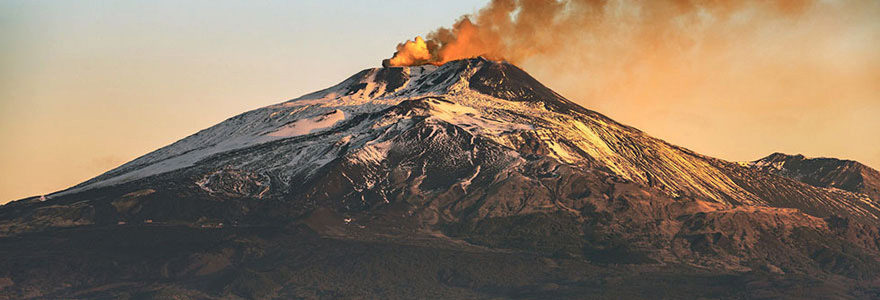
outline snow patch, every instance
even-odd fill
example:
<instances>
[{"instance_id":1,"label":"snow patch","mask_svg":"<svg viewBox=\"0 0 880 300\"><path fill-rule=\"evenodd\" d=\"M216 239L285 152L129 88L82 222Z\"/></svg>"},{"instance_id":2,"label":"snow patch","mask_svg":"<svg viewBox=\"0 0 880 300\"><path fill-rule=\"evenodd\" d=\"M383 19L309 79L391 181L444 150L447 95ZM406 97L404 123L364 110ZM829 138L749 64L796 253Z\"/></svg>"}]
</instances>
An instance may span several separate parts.
<instances>
[{"instance_id":1,"label":"snow patch","mask_svg":"<svg viewBox=\"0 0 880 300\"><path fill-rule=\"evenodd\" d=\"M279 137L291 137L318 132L325 130L334 126L341 121L346 119L345 113L341 110L337 109L331 113L311 118L298 120L284 126L273 132L267 134L268 136Z\"/></svg>"},{"instance_id":2,"label":"snow patch","mask_svg":"<svg viewBox=\"0 0 880 300\"><path fill-rule=\"evenodd\" d=\"M431 110L430 119L441 120L451 124L457 125L467 130L472 133L496 135L503 133L508 133L525 130L534 130L533 126L525 124L521 124L513 122L495 120L487 117L477 109L471 107L449 102L436 100L430 101L432 112Z\"/></svg>"},{"instance_id":3,"label":"snow patch","mask_svg":"<svg viewBox=\"0 0 880 300\"><path fill-rule=\"evenodd\" d=\"M349 160L353 162L380 162L386 158L389 151L391 147L391 141L386 141L384 142L371 144L360 149L359 149L350 155Z\"/></svg>"}]
</instances>

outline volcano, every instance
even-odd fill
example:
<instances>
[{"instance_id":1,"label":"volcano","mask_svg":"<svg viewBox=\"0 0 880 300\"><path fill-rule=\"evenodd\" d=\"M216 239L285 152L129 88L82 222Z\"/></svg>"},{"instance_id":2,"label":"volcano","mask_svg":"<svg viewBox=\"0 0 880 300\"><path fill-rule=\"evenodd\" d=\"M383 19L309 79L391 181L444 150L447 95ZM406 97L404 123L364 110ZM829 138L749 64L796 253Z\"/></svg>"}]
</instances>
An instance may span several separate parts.
<instances>
[{"instance_id":1,"label":"volcano","mask_svg":"<svg viewBox=\"0 0 880 300\"><path fill-rule=\"evenodd\" d=\"M880 200L876 191L876 170L854 162L833 169L778 154L752 163L738 163L705 156L653 137L565 99L512 64L475 58L435 65L365 69L334 86L292 100L246 112L134 160L69 189L0 205L0 298L321 298L777 298L880 298Z\"/></svg>"}]
</instances>

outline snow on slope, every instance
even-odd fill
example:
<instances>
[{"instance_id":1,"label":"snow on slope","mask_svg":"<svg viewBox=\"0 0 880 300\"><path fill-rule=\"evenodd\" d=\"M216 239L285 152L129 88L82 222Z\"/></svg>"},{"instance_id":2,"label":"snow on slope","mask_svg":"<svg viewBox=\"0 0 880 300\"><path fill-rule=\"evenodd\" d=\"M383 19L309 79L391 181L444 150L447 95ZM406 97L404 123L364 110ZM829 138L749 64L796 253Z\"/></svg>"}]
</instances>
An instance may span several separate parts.
<instances>
[{"instance_id":1,"label":"snow on slope","mask_svg":"<svg viewBox=\"0 0 880 300\"><path fill-rule=\"evenodd\" d=\"M325 130L335 125L341 121L345 120L346 116L344 112L337 109L330 113L310 118L301 119L285 125L278 129L267 134L268 136L277 137L293 137Z\"/></svg>"},{"instance_id":2,"label":"snow on slope","mask_svg":"<svg viewBox=\"0 0 880 300\"><path fill-rule=\"evenodd\" d=\"M433 66L366 69L332 87L285 102L247 112L141 157L61 193L65 194L106 186L110 186L196 165L223 154L273 143L272 149L246 152L227 162L228 166L256 173L278 170L282 179L305 178L322 166L348 152L348 159L377 162L384 160L393 137L422 116L429 122L451 124L480 137L486 138L512 150L549 156L571 165L602 169L628 180L662 189L672 196L694 196L725 204L755 204L770 203L765 190L777 188L750 178L742 166L697 154L655 138L572 103L545 87L515 66L479 59L452 61L439 67ZM387 114L375 120L371 117L389 109L398 108L408 101L419 101L418 116ZM841 204L822 191L808 191L799 198L819 197L846 210L847 204ZM786 186L785 195L805 192ZM867 207L860 213L871 215Z\"/></svg>"},{"instance_id":3,"label":"snow on slope","mask_svg":"<svg viewBox=\"0 0 880 300\"><path fill-rule=\"evenodd\" d=\"M72 188L52 195L57 196L78 192L94 188L119 184L191 166L214 155L282 139L315 133L331 128L352 116L379 111L407 99L421 95L441 93L458 78L447 78L442 82L437 82L439 74L434 74L438 67L432 66L421 66L404 68L370 69L358 73L335 86L282 103L250 111L226 120L216 125L167 146L145 155ZM402 82L387 81L388 73L399 75ZM432 88L413 91L421 87L416 82L425 83L418 80L426 80ZM376 80L376 75L384 75L383 80Z\"/></svg>"},{"instance_id":4,"label":"snow on slope","mask_svg":"<svg viewBox=\"0 0 880 300\"><path fill-rule=\"evenodd\" d=\"M601 115L581 108L558 112L557 106L565 100L551 91L542 96L559 98L539 101L521 101L517 98L529 97L540 88L528 85L509 87L504 84L524 82L512 69L503 68L494 74L492 67L507 65L477 59L452 62L439 67L431 66L368 69L358 73L335 86L283 103L247 112L135 160L74 188L66 193L122 183L191 166L213 155L277 140L311 134L329 129L356 115L374 113L408 100L431 96L442 97L445 101L431 100L431 119L458 125L474 134L484 136L511 148L518 148L519 137L515 132L532 131L551 151L549 155L569 164L598 164L627 179L643 183L655 182L674 193L683 192L700 194L725 203L727 195L740 195L743 202L754 201L747 194L707 163L661 141L646 136L637 130L621 125ZM495 94L482 93L471 88L473 84L490 87ZM650 162L640 161L631 158L643 158L651 154ZM314 161L298 163L319 167ZM331 156L314 160L329 161ZM647 144L648 149L637 149Z\"/></svg>"}]
</instances>

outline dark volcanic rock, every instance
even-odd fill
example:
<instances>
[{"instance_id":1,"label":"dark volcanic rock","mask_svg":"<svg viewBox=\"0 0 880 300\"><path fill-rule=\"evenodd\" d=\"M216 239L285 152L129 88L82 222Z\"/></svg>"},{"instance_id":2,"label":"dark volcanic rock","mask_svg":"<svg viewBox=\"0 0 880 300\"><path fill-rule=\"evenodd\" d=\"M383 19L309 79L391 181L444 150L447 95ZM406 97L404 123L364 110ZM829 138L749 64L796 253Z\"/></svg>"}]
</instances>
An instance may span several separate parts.
<instances>
[{"instance_id":1,"label":"dark volcanic rock","mask_svg":"<svg viewBox=\"0 0 880 300\"><path fill-rule=\"evenodd\" d=\"M876 172L850 162L821 162L787 157L748 166L704 156L652 137L564 99L515 66L478 58L432 66L367 69L332 87L293 100L243 113L67 190L0 206L0 299L41 298L519 298L581 299L590 298L878 298L880 208L865 198L876 186Z\"/></svg>"},{"instance_id":2,"label":"dark volcanic rock","mask_svg":"<svg viewBox=\"0 0 880 300\"><path fill-rule=\"evenodd\" d=\"M880 202L880 172L856 161L831 158L807 158L802 155L789 155L781 153L775 153L751 163L764 171L794 179L814 186L828 188L835 188L852 192L865 194L876 202Z\"/></svg>"}]
</instances>

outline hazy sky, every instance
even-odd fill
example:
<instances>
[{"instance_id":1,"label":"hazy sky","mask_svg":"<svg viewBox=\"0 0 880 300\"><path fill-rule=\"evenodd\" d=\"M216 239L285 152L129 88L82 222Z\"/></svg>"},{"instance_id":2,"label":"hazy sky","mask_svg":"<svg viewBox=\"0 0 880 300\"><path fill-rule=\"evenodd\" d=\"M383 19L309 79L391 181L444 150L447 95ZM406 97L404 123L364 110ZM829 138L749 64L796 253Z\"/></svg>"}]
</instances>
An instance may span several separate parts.
<instances>
[{"instance_id":1,"label":"hazy sky","mask_svg":"<svg viewBox=\"0 0 880 300\"><path fill-rule=\"evenodd\" d=\"M66 188L242 112L293 98L331 85L364 68L375 67L392 54L397 43L453 23L461 14L474 13L488 1L404 1L140 1L0 1L0 186L0 203ZM632 79L628 88L603 88L600 94L583 89L601 75L572 72L533 62L524 62L523 67L551 87L575 101L673 143L728 160L754 160L775 151L855 159L880 168L880 76L874 69L859 75L857 83L841 83L852 71L813 77L799 69L799 59L779 61L780 52L795 57L810 49L773 49L756 58L740 52L726 54L726 59L756 60L794 66L790 71L762 76L778 80L759 85L747 80L760 64L695 79L693 73L672 72L669 77ZM848 59L831 58L824 65L849 64L843 68L859 68L863 49L878 49L878 24L856 20L827 34L852 33L841 51ZM797 89L808 84L821 86L826 93L807 95ZM647 93L653 86L679 86L656 94ZM865 54L870 61L860 66L873 69L875 54ZM694 92L681 93L689 88L681 84L699 82ZM777 98L780 89L793 90L787 97ZM657 69L665 64L650 63L648 69ZM730 90L729 85L746 85Z\"/></svg>"}]
</instances>

